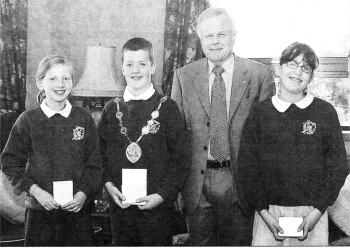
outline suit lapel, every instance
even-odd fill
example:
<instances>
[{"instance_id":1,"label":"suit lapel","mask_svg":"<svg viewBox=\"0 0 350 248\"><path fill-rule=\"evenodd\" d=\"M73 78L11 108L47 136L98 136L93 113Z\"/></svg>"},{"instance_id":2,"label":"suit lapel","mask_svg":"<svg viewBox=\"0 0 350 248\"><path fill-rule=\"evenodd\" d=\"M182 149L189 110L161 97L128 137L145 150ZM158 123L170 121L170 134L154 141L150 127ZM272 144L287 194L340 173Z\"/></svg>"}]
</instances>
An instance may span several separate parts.
<instances>
[{"instance_id":1,"label":"suit lapel","mask_svg":"<svg viewBox=\"0 0 350 248\"><path fill-rule=\"evenodd\" d=\"M195 89L196 92L208 117L210 116L209 89L209 81L208 68L208 64L207 59L203 59L194 74L193 82Z\"/></svg>"},{"instance_id":2,"label":"suit lapel","mask_svg":"<svg viewBox=\"0 0 350 248\"><path fill-rule=\"evenodd\" d=\"M231 92L230 109L229 120L231 121L232 118L243 96L249 82L248 68L245 65L245 61L235 55L234 56L235 60L234 63L234 67L232 85Z\"/></svg>"}]
</instances>

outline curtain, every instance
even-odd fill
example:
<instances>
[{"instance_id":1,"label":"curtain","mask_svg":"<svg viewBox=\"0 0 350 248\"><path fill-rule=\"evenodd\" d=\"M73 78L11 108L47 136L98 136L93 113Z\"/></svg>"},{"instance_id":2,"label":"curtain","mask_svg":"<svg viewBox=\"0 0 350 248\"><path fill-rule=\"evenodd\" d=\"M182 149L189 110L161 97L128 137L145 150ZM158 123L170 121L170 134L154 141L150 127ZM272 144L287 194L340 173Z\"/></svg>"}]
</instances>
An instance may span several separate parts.
<instances>
[{"instance_id":1,"label":"curtain","mask_svg":"<svg viewBox=\"0 0 350 248\"><path fill-rule=\"evenodd\" d=\"M197 17L209 6L208 2L205 0L167 0L166 7L165 27L164 38L164 50L163 73L162 86L163 94L170 96L172 87L173 74L176 69L195 61L204 57L201 47L200 42L195 30Z\"/></svg>"},{"instance_id":2,"label":"curtain","mask_svg":"<svg viewBox=\"0 0 350 248\"><path fill-rule=\"evenodd\" d=\"M7 112L18 111L20 112L25 110L26 82L26 67L27 45L27 26L28 5L27 0L0 0L1 25L0 34L0 62L1 67L0 74L0 105L1 113Z\"/></svg>"}]
</instances>

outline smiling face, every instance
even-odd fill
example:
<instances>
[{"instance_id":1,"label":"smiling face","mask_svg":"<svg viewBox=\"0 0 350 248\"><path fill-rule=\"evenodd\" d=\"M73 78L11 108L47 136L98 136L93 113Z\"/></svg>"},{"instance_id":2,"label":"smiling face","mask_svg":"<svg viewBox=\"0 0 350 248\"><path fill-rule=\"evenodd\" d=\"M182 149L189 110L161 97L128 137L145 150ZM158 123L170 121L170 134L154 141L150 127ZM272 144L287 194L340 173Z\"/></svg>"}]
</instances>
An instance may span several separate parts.
<instances>
[{"instance_id":1,"label":"smiling face","mask_svg":"<svg viewBox=\"0 0 350 248\"><path fill-rule=\"evenodd\" d=\"M199 25L199 30L198 34L200 38L203 51L208 59L216 65L219 66L228 59L231 55L233 51L233 46L235 42L235 38L236 32L232 30L232 25L231 21L229 17L225 15L220 15L204 19Z\"/></svg>"},{"instance_id":2,"label":"smiling face","mask_svg":"<svg viewBox=\"0 0 350 248\"><path fill-rule=\"evenodd\" d=\"M125 77L127 84L128 88L133 95L136 96L140 95L146 91L150 87L151 83L151 75L154 74L156 66L155 62L151 63L150 58L149 52L145 50L141 50L133 51L125 50L123 56L122 72Z\"/></svg>"},{"instance_id":3,"label":"smiling face","mask_svg":"<svg viewBox=\"0 0 350 248\"><path fill-rule=\"evenodd\" d=\"M276 72L280 79L280 98L289 102L295 102L300 101L303 97L304 91L309 83L311 82L313 75L312 73L307 73L302 70L301 66L306 66L307 64L304 59L304 55L300 54L299 56L294 59L294 60L299 66L295 69L288 67L287 63L278 66Z\"/></svg>"},{"instance_id":4,"label":"smiling face","mask_svg":"<svg viewBox=\"0 0 350 248\"><path fill-rule=\"evenodd\" d=\"M64 108L65 102L71 92L73 87L72 72L70 67L66 65L57 64L47 71L43 79L37 81L37 86L41 91L44 90L46 97L46 102L47 106L53 110L58 111L62 110Z\"/></svg>"}]
</instances>

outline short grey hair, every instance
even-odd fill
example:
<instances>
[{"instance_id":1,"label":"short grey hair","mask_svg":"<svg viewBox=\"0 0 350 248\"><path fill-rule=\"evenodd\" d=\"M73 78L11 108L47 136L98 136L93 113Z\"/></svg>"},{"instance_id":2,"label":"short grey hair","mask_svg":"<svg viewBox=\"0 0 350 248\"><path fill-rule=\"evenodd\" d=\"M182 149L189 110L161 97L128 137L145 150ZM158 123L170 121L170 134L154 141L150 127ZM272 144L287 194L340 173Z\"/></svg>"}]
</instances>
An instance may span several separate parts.
<instances>
[{"instance_id":1,"label":"short grey hair","mask_svg":"<svg viewBox=\"0 0 350 248\"><path fill-rule=\"evenodd\" d=\"M222 8L210 7L204 11L198 16L197 21L196 30L197 34L201 39L200 32L200 25L204 19L205 20L214 17L218 16L225 15L230 19L232 25L231 28L232 32L235 33L236 31L236 26L234 21L231 16L226 10Z\"/></svg>"}]
</instances>

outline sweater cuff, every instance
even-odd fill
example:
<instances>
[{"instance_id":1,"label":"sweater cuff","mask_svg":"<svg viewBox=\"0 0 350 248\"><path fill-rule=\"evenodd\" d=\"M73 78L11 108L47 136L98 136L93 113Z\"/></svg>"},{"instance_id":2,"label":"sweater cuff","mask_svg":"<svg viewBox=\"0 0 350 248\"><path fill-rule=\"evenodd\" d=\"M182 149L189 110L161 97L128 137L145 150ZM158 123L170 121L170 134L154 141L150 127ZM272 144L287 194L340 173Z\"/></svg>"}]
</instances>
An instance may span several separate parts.
<instances>
[{"instance_id":1,"label":"sweater cuff","mask_svg":"<svg viewBox=\"0 0 350 248\"><path fill-rule=\"evenodd\" d=\"M74 193L76 193L80 191L81 191L86 194L87 198L89 196L91 191L90 186L85 184L81 184L78 188L77 186L77 192Z\"/></svg>"},{"instance_id":2,"label":"sweater cuff","mask_svg":"<svg viewBox=\"0 0 350 248\"><path fill-rule=\"evenodd\" d=\"M37 183L36 182L36 181L30 178L24 178L21 183L20 189L22 190L20 191L24 191L28 193L29 195L29 191L32 185Z\"/></svg>"},{"instance_id":3,"label":"sweater cuff","mask_svg":"<svg viewBox=\"0 0 350 248\"><path fill-rule=\"evenodd\" d=\"M158 194L163 198L164 202L167 201L170 195L168 191L166 189L162 188L160 188L156 193Z\"/></svg>"},{"instance_id":4,"label":"sweater cuff","mask_svg":"<svg viewBox=\"0 0 350 248\"><path fill-rule=\"evenodd\" d=\"M108 175L110 174L104 173L103 174L102 179L102 183L103 187L107 182L113 182L111 176Z\"/></svg>"},{"instance_id":5,"label":"sweater cuff","mask_svg":"<svg viewBox=\"0 0 350 248\"><path fill-rule=\"evenodd\" d=\"M318 209L322 214L323 215L327 209L329 207L324 205L325 204L316 204L318 205L314 205L313 207Z\"/></svg>"},{"instance_id":6,"label":"sweater cuff","mask_svg":"<svg viewBox=\"0 0 350 248\"><path fill-rule=\"evenodd\" d=\"M265 210L263 209L269 210L269 205L267 204L262 204L264 205L259 205L255 207L256 211L259 213L263 210Z\"/></svg>"}]
</instances>

